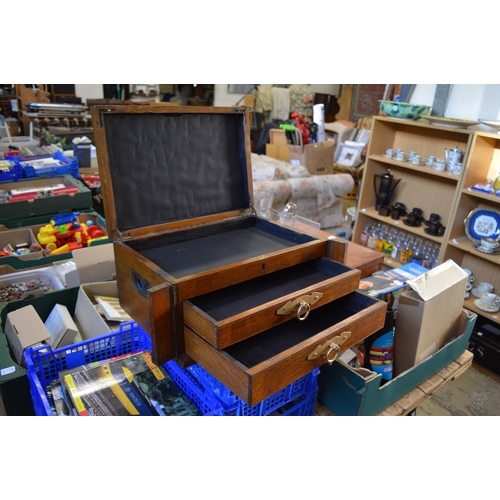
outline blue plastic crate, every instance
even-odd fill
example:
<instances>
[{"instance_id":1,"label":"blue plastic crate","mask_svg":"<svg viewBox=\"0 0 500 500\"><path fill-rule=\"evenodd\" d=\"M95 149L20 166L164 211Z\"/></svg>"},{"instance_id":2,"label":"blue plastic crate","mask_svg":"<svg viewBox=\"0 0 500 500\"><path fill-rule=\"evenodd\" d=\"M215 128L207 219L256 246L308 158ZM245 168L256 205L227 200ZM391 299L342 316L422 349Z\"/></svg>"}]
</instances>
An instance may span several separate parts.
<instances>
[{"instance_id":1,"label":"blue plastic crate","mask_svg":"<svg viewBox=\"0 0 500 500\"><path fill-rule=\"evenodd\" d=\"M259 403L253 406L248 405L241 399L227 388L199 364L195 364L185 370L202 386L219 400L226 415L243 416L262 416L269 415L276 410L293 401L303 396L307 397L317 391L318 383L319 369L315 369L309 374L303 377Z\"/></svg>"},{"instance_id":2,"label":"blue plastic crate","mask_svg":"<svg viewBox=\"0 0 500 500\"><path fill-rule=\"evenodd\" d=\"M103 360L137 351L151 349L151 339L136 323L132 322L122 323L119 331L100 337L62 348L53 350L48 346L26 349L25 354L26 367L35 413L39 416L53 416L46 389L52 381L58 379L60 371L80 366L91 362ZM195 404L204 416L223 415L220 403L213 397L201 390L196 384L187 380L180 386L189 399Z\"/></svg>"},{"instance_id":3,"label":"blue plastic crate","mask_svg":"<svg viewBox=\"0 0 500 500\"><path fill-rule=\"evenodd\" d=\"M47 176L52 177L69 174L76 178L79 178L79 166L77 158L69 158L59 151L53 155L53 159L63 162L65 163L63 165L55 166L40 166L36 167L32 165L25 165L21 160L19 164L22 169L22 174L23 178L31 178Z\"/></svg>"},{"instance_id":4,"label":"blue plastic crate","mask_svg":"<svg viewBox=\"0 0 500 500\"><path fill-rule=\"evenodd\" d=\"M317 387L316 390L307 396L301 396L298 400L294 400L273 412L270 416L314 416L316 408L319 389Z\"/></svg>"},{"instance_id":5,"label":"blue plastic crate","mask_svg":"<svg viewBox=\"0 0 500 500\"><path fill-rule=\"evenodd\" d=\"M8 162L12 165L8 168L4 168L0 170L0 181L16 181L22 178L23 174L23 171L21 166L13 161Z\"/></svg>"}]
</instances>

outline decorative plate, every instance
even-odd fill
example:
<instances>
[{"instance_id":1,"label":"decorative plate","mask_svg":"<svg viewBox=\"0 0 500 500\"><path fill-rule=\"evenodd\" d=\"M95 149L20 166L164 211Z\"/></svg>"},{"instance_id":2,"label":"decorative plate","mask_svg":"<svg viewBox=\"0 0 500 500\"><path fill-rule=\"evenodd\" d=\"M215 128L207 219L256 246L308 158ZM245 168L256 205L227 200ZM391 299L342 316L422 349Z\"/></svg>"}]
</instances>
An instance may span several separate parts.
<instances>
[{"instance_id":1,"label":"decorative plate","mask_svg":"<svg viewBox=\"0 0 500 500\"><path fill-rule=\"evenodd\" d=\"M500 121L494 121L479 119L479 121L480 123L488 126L497 130L498 131L500 131Z\"/></svg>"},{"instance_id":2,"label":"decorative plate","mask_svg":"<svg viewBox=\"0 0 500 500\"><path fill-rule=\"evenodd\" d=\"M496 211L483 209L477 208L479 209L472 210L464 221L465 231L468 238L472 241L477 241L484 237L492 238L498 240L500 236L500 213Z\"/></svg>"},{"instance_id":3,"label":"decorative plate","mask_svg":"<svg viewBox=\"0 0 500 500\"><path fill-rule=\"evenodd\" d=\"M476 125L480 122L476 121L466 120L450 118L434 116L426 115L422 115L421 118L427 120L431 124L439 125L448 127L453 128L467 128L474 125Z\"/></svg>"}]
</instances>

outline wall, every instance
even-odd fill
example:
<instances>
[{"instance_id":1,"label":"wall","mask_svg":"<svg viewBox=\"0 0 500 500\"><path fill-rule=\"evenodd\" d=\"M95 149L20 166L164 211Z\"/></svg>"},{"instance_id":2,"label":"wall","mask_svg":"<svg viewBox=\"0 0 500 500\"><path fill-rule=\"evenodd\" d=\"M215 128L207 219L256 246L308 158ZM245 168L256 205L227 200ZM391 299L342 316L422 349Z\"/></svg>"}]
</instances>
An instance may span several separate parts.
<instances>
[{"instance_id":1,"label":"wall","mask_svg":"<svg viewBox=\"0 0 500 500\"><path fill-rule=\"evenodd\" d=\"M215 84L214 95L214 106L233 106L241 100L241 105L244 94L227 93L228 84ZM323 93L338 96L340 84L308 84L311 93ZM270 84L258 84L261 85L272 85Z\"/></svg>"},{"instance_id":2,"label":"wall","mask_svg":"<svg viewBox=\"0 0 500 500\"><path fill-rule=\"evenodd\" d=\"M482 119L494 121L500 119L500 85L496 84L453 84L451 90L449 98L444 115L447 117L468 120L473 120ZM436 88L436 84L417 84L410 100L413 103L427 105L432 105Z\"/></svg>"}]
</instances>

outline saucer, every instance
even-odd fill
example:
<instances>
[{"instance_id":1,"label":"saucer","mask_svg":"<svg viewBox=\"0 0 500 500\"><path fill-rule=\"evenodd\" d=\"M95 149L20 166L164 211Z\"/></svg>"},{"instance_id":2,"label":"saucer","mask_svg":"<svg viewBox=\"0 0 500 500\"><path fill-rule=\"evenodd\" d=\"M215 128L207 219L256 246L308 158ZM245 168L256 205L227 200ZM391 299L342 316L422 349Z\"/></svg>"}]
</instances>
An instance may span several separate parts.
<instances>
[{"instance_id":1,"label":"saucer","mask_svg":"<svg viewBox=\"0 0 500 500\"><path fill-rule=\"evenodd\" d=\"M413 227L420 227L421 225L421 223L419 222L415 224L411 224L407 219L403 219L403 223L408 226Z\"/></svg>"},{"instance_id":2,"label":"saucer","mask_svg":"<svg viewBox=\"0 0 500 500\"><path fill-rule=\"evenodd\" d=\"M427 226L425 229L424 227L424 231L429 235L438 237L443 236L444 232L445 231L441 232L435 233L431 231Z\"/></svg>"},{"instance_id":3,"label":"saucer","mask_svg":"<svg viewBox=\"0 0 500 500\"><path fill-rule=\"evenodd\" d=\"M484 248L480 243L481 242L474 243L474 249L475 249L481 252L494 255L495 254L499 254L500 252L500 248L497 247L497 248L490 250Z\"/></svg>"},{"instance_id":4,"label":"saucer","mask_svg":"<svg viewBox=\"0 0 500 500\"><path fill-rule=\"evenodd\" d=\"M492 313L496 312L500 310L500 307L496 305L495 305L488 307L481 305L480 300L481 299L477 299L474 301L474 305L479 309L483 311Z\"/></svg>"}]
</instances>

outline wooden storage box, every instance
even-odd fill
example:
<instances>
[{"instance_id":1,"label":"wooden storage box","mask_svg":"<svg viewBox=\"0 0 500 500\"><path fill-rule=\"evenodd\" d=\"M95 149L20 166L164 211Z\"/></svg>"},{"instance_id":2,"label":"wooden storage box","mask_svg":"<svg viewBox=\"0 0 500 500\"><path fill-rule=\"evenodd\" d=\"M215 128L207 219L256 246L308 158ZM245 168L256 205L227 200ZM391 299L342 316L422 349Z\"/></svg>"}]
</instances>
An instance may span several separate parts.
<instances>
[{"instance_id":1,"label":"wooden storage box","mask_svg":"<svg viewBox=\"0 0 500 500\"><path fill-rule=\"evenodd\" d=\"M175 357L183 363L198 362L247 403L254 404L323 364L335 337L343 350L380 328L383 324L386 304L356 293L360 272L344 265L346 243L336 238L317 238L292 228L257 217L253 208L248 112L247 108L169 107L152 106L97 106L93 108L93 124L108 234L113 241L120 301L125 310L151 335L155 362L159 365ZM218 302L222 304L222 315L216 317L211 307ZM256 354L256 359L242 359L251 351Z\"/></svg>"}]
</instances>

